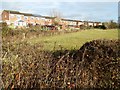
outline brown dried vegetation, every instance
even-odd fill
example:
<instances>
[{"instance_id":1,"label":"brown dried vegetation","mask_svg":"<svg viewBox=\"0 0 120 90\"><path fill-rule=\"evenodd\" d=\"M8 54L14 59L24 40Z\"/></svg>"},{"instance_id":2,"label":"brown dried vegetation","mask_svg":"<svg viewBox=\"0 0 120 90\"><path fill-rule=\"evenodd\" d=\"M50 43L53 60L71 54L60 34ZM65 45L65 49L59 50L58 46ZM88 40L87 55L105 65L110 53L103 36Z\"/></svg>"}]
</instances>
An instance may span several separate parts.
<instances>
[{"instance_id":1,"label":"brown dried vegetation","mask_svg":"<svg viewBox=\"0 0 120 90\"><path fill-rule=\"evenodd\" d=\"M96 40L89 42L85 43L79 50L74 50L68 51L70 50L53 51L55 52L49 51L41 51L42 45L40 44L31 45L24 41L17 43L10 43L10 40L6 41L8 40L3 39L3 43L2 48L3 49L2 56L2 80L4 84L4 88L8 89L17 88L22 88L20 89L27 88L86 88L120 88L120 40Z\"/></svg>"}]
</instances>

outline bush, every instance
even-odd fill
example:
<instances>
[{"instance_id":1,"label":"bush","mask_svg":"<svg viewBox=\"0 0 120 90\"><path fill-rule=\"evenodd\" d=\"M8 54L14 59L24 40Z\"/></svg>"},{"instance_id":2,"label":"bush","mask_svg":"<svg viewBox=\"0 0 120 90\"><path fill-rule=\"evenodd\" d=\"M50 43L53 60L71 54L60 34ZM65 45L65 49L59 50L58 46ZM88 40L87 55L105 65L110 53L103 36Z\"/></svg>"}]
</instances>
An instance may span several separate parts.
<instances>
[{"instance_id":1,"label":"bush","mask_svg":"<svg viewBox=\"0 0 120 90\"><path fill-rule=\"evenodd\" d=\"M38 44L37 44L33 46L29 44L26 42L19 43L15 44L8 43L3 42L3 63L2 79L4 84L4 88L11 89L12 87L15 88L28 88L37 87L41 85L39 84L43 82L39 82L40 79L41 81L46 79L45 75L47 75L47 68L49 67L46 67L48 63L47 64L47 60L50 60L51 54L48 52L41 51L42 45ZM33 85L34 84L36 85Z\"/></svg>"},{"instance_id":2,"label":"bush","mask_svg":"<svg viewBox=\"0 0 120 90\"><path fill-rule=\"evenodd\" d=\"M18 88L47 88L54 87L59 88L57 87L68 88L97 88L120 88L120 81L119 83L120 77L119 66L120 56L120 52L119 47L120 41L116 40L109 40L111 41L103 40L93 40L95 41L88 42L83 45L79 50L75 50L67 51L69 50L54 51L56 52L41 51L42 45L40 44L31 45L26 42L17 43L15 44L3 42L3 54L2 59L3 57L3 63L2 65L3 69L2 74L2 78L4 85L5 89Z\"/></svg>"},{"instance_id":3,"label":"bush","mask_svg":"<svg viewBox=\"0 0 120 90\"><path fill-rule=\"evenodd\" d=\"M9 28L6 22L2 22L1 24L0 22L0 27L2 27L2 35L5 36L8 34L11 29Z\"/></svg>"},{"instance_id":4,"label":"bush","mask_svg":"<svg viewBox=\"0 0 120 90\"><path fill-rule=\"evenodd\" d=\"M107 27L103 24L104 25L94 26L94 28L104 29L107 29Z\"/></svg>"},{"instance_id":5,"label":"bush","mask_svg":"<svg viewBox=\"0 0 120 90\"><path fill-rule=\"evenodd\" d=\"M115 22L112 20L108 22L106 22L104 23L105 27L109 29L115 29L119 27L119 25Z\"/></svg>"},{"instance_id":6,"label":"bush","mask_svg":"<svg viewBox=\"0 0 120 90\"><path fill-rule=\"evenodd\" d=\"M81 77L81 82L79 83L80 87L103 88L119 88L120 84L119 79L120 81L120 72L118 71L119 67L120 55L120 45L119 47L120 41L116 40L93 40L95 41L88 42L83 45L79 50L76 56L76 60L80 61L80 71L81 73L79 77ZM83 78L85 79L82 79Z\"/></svg>"},{"instance_id":7,"label":"bush","mask_svg":"<svg viewBox=\"0 0 120 90\"><path fill-rule=\"evenodd\" d=\"M60 52L56 54L54 54L62 57L56 61L57 60L54 60L55 64L53 64L51 74L50 72L48 81L51 81L48 83L51 83L50 86L54 85L55 82L56 87L62 87L75 88L73 87L81 88L85 88L83 87L90 88L120 88L120 81L119 83L120 77L119 67L120 55L120 45L119 47L120 41L114 40L106 41L108 40L93 40L95 41L88 42L83 45L78 51L68 51Z\"/></svg>"}]
</instances>

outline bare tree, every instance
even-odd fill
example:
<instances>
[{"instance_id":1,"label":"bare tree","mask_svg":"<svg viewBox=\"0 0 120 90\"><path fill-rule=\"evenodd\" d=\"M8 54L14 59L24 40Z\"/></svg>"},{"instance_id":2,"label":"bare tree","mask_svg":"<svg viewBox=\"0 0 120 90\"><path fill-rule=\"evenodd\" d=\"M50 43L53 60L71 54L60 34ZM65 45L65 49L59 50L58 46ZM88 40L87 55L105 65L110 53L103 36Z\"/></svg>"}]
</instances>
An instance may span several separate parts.
<instances>
[{"instance_id":1,"label":"bare tree","mask_svg":"<svg viewBox=\"0 0 120 90\"><path fill-rule=\"evenodd\" d=\"M54 17L53 24L53 25L58 26L59 26L61 22L61 18L62 16L61 12L55 9L53 9L50 13L51 17Z\"/></svg>"}]
</instances>

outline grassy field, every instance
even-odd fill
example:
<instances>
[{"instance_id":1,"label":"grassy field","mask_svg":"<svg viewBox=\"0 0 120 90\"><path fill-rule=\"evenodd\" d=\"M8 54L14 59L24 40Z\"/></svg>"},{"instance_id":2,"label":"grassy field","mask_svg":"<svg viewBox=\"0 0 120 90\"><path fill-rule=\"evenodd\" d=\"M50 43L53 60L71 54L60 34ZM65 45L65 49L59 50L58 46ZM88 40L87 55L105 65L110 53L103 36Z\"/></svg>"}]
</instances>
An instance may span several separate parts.
<instances>
[{"instance_id":1,"label":"grassy field","mask_svg":"<svg viewBox=\"0 0 120 90\"><path fill-rule=\"evenodd\" d=\"M43 45L43 49L46 50L51 50L49 51L54 50L66 49L70 50L73 49L77 49L81 47L85 42L99 39L110 39L108 40L118 39L118 30L104 30L96 29L92 30L86 30L77 32L64 34L51 36L45 36L37 38L33 38L27 41L32 44L39 43L41 43Z\"/></svg>"}]
</instances>

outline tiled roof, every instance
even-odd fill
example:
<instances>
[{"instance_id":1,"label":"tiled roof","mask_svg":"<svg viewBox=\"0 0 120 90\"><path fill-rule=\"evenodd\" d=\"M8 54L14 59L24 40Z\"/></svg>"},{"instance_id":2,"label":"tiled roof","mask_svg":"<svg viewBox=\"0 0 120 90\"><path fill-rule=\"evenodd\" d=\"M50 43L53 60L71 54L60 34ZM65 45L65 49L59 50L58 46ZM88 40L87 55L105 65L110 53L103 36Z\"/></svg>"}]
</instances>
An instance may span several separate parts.
<instances>
[{"instance_id":1,"label":"tiled roof","mask_svg":"<svg viewBox=\"0 0 120 90\"><path fill-rule=\"evenodd\" d=\"M79 20L74 20L68 19L62 19L60 20L69 21L79 22L83 22Z\"/></svg>"},{"instance_id":2,"label":"tiled roof","mask_svg":"<svg viewBox=\"0 0 120 90\"><path fill-rule=\"evenodd\" d=\"M56 17L44 16L40 16L47 19L54 19Z\"/></svg>"},{"instance_id":3,"label":"tiled roof","mask_svg":"<svg viewBox=\"0 0 120 90\"><path fill-rule=\"evenodd\" d=\"M43 17L40 15L36 14L32 14L33 16L38 17Z\"/></svg>"},{"instance_id":4,"label":"tiled roof","mask_svg":"<svg viewBox=\"0 0 120 90\"><path fill-rule=\"evenodd\" d=\"M20 13L26 16L35 16L33 14L25 13Z\"/></svg>"},{"instance_id":5,"label":"tiled roof","mask_svg":"<svg viewBox=\"0 0 120 90\"><path fill-rule=\"evenodd\" d=\"M3 11L9 12L13 14L19 14L27 16L35 16L32 14L26 13L22 13L18 11L6 10Z\"/></svg>"},{"instance_id":6,"label":"tiled roof","mask_svg":"<svg viewBox=\"0 0 120 90\"><path fill-rule=\"evenodd\" d=\"M9 10L5 10L3 11L9 12L15 14L20 14L20 12L16 11Z\"/></svg>"}]
</instances>

